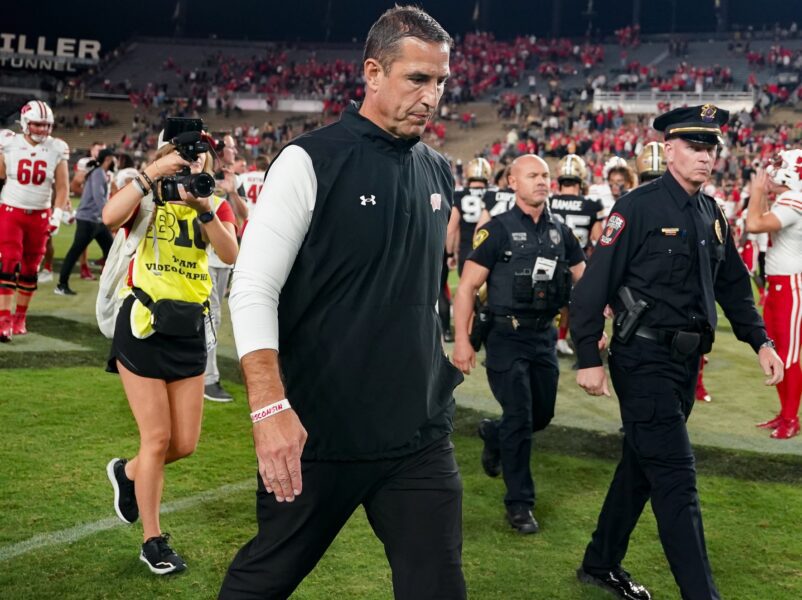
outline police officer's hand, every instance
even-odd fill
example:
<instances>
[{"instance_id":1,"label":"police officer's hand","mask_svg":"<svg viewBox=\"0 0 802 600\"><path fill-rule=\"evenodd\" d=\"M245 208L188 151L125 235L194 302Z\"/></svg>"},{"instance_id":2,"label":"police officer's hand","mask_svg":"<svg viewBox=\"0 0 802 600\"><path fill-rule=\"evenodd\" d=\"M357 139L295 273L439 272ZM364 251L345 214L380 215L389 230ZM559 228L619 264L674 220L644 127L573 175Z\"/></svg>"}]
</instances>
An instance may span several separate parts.
<instances>
[{"instance_id":1,"label":"police officer's hand","mask_svg":"<svg viewBox=\"0 0 802 600\"><path fill-rule=\"evenodd\" d=\"M603 366L578 369L576 378L577 384L590 395L597 396L604 395L610 397L611 395L609 391L606 373Z\"/></svg>"},{"instance_id":2,"label":"police officer's hand","mask_svg":"<svg viewBox=\"0 0 802 600\"><path fill-rule=\"evenodd\" d=\"M292 502L302 491L302 478L300 457L307 438L307 433L294 410L288 409L255 423L253 429L255 449L258 461L259 472L268 493L273 492L278 502Z\"/></svg>"},{"instance_id":3,"label":"police officer's hand","mask_svg":"<svg viewBox=\"0 0 802 600\"><path fill-rule=\"evenodd\" d=\"M607 347L608 343L608 337L606 333L607 332L602 332L602 335L597 344L598 348L600 352L604 350Z\"/></svg>"},{"instance_id":4,"label":"police officer's hand","mask_svg":"<svg viewBox=\"0 0 802 600\"><path fill-rule=\"evenodd\" d=\"M784 364L773 348L765 347L760 349L758 356L759 363L768 379L765 380L765 385L776 385L782 381L784 377Z\"/></svg>"},{"instance_id":5,"label":"police officer's hand","mask_svg":"<svg viewBox=\"0 0 802 600\"><path fill-rule=\"evenodd\" d=\"M452 363L465 374L470 374L472 368L476 368L476 353L467 338L457 337L455 341L452 359Z\"/></svg>"}]
</instances>

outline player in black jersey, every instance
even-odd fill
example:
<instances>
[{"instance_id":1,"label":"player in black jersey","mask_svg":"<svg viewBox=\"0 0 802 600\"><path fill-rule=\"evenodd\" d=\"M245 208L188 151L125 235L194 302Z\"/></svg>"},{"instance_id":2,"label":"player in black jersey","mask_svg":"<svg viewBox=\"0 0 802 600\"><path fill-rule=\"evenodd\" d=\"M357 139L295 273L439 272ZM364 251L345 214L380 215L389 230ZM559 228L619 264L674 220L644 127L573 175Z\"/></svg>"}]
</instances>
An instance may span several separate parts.
<instances>
[{"instance_id":1,"label":"player in black jersey","mask_svg":"<svg viewBox=\"0 0 802 600\"><path fill-rule=\"evenodd\" d=\"M465 259L471 251L473 236L485 205L484 198L492 172L492 167L485 158L475 158L468 163L464 171L466 180L466 186L455 190L452 214L456 212L459 218L458 243L456 243L458 272L461 274Z\"/></svg>"},{"instance_id":2,"label":"player in black jersey","mask_svg":"<svg viewBox=\"0 0 802 600\"><path fill-rule=\"evenodd\" d=\"M559 192L550 199L550 207L552 214L565 223L573 232L588 257L592 251L593 246L602 234L602 220L604 216L604 208L601 201L585 197L587 182L587 168L583 159L574 154L567 154L560 162L558 168L558 180ZM573 351L567 343L568 325L567 307L560 311L560 326L558 332L557 352L564 355L573 355Z\"/></svg>"}]
</instances>

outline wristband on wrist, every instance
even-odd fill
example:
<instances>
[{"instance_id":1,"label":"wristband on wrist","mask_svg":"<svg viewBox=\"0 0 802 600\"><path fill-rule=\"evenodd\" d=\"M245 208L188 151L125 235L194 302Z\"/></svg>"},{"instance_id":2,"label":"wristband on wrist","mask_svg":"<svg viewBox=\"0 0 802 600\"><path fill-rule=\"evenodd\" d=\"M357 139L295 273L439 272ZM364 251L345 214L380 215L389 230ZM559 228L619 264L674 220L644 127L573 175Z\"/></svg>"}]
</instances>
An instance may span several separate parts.
<instances>
[{"instance_id":1,"label":"wristband on wrist","mask_svg":"<svg viewBox=\"0 0 802 600\"><path fill-rule=\"evenodd\" d=\"M151 179L146 173L144 169L142 170L141 175L147 183L150 189L152 189L154 185L153 181Z\"/></svg>"},{"instance_id":2,"label":"wristband on wrist","mask_svg":"<svg viewBox=\"0 0 802 600\"><path fill-rule=\"evenodd\" d=\"M291 408L289 401L285 398L276 402L263 407L252 412L250 414L253 425L254 424L278 413Z\"/></svg>"}]
</instances>

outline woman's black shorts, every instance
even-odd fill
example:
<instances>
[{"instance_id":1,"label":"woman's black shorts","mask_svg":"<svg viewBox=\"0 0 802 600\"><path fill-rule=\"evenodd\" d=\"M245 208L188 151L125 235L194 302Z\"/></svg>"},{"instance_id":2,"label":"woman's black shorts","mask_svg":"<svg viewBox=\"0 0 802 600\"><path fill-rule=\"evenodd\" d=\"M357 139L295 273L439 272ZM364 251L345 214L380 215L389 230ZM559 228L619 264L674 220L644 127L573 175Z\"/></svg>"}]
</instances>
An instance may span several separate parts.
<instances>
[{"instance_id":1,"label":"woman's black shorts","mask_svg":"<svg viewBox=\"0 0 802 600\"><path fill-rule=\"evenodd\" d=\"M117 364L118 359L129 371L143 377L161 379L169 382L200 375L205 372L207 356L204 331L193 337L173 337L156 332L144 339L139 339L133 336L130 325L131 308L135 298L130 296L123 301L116 321L114 335L106 369L107 372L118 373Z\"/></svg>"}]
</instances>

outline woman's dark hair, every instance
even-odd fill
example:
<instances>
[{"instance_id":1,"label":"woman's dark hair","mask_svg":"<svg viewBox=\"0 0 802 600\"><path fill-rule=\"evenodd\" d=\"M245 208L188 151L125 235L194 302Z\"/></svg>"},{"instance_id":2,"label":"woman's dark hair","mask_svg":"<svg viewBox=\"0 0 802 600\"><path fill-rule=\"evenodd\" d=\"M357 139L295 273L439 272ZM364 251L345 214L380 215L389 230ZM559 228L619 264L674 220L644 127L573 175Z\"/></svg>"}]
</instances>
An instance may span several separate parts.
<instances>
[{"instance_id":1,"label":"woman's dark hair","mask_svg":"<svg viewBox=\"0 0 802 600\"><path fill-rule=\"evenodd\" d=\"M415 38L428 43L446 43L450 47L453 43L452 38L434 18L420 8L412 6L396 6L383 13L370 29L366 41L363 56L363 62L370 58L378 61L385 72L389 72L392 64L399 54L399 47L402 40L409 37Z\"/></svg>"}]
</instances>

